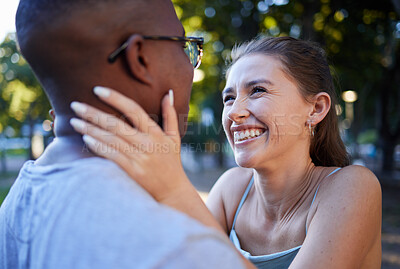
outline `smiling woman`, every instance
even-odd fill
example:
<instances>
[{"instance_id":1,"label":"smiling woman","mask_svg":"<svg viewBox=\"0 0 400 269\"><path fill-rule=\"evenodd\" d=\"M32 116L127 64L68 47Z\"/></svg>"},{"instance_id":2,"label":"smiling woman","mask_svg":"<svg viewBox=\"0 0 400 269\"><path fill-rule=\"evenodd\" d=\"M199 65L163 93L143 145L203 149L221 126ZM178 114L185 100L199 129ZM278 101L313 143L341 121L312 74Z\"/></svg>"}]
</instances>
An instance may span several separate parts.
<instances>
[{"instance_id":1,"label":"smiling woman","mask_svg":"<svg viewBox=\"0 0 400 269\"><path fill-rule=\"evenodd\" d=\"M227 73L227 85L222 94L225 106L223 119L236 116L237 111L242 95L247 102L243 106L248 107L250 112L258 109L257 113L262 117L268 117L267 129L272 128L267 134L272 134L271 141L307 134L302 126L308 127L309 132L312 136L310 148L310 154L314 165L333 166L345 166L349 164L348 155L339 134L337 118L335 112L336 96L330 71L324 52L318 45L311 42L296 41L291 38L268 38L253 41L234 49L232 53L232 63ZM311 109L307 106L318 100L316 109L313 114L306 115L304 109ZM285 133L285 136L279 136L278 132ZM239 101L233 102L238 94ZM224 130L228 133L226 124ZM239 129L243 130L243 124Z\"/></svg>"},{"instance_id":2,"label":"smiling woman","mask_svg":"<svg viewBox=\"0 0 400 269\"><path fill-rule=\"evenodd\" d=\"M233 50L233 60L228 70L226 86L222 93L224 105L222 120L225 132L239 167L231 169L221 176L211 191L207 201L207 209L184 174L176 149L181 148L177 137L177 119L173 106L163 101L164 135L161 130L150 131L151 124L134 128L128 127L126 131L116 130L97 122L85 123L81 121L75 129L84 135L91 150L118 163L131 177L145 188L158 201L181 211L209 226L215 227L230 237L231 241L244 256L260 268L380 268L381 254L380 236L381 226L381 193L378 181L371 171L363 167L350 165L347 153L340 137L335 110L335 92L329 67L323 50L316 44L287 37L263 38L252 41ZM129 100L109 89L105 89L111 94L100 99L124 113L125 108L120 105ZM167 150L137 152L138 143L165 145ZM99 111L89 109L87 114L77 111L78 116L87 121L101 115ZM124 151L119 143L132 145L136 150ZM147 120L146 114L137 108L137 114ZM132 136L132 128L139 134Z\"/></svg>"}]
</instances>

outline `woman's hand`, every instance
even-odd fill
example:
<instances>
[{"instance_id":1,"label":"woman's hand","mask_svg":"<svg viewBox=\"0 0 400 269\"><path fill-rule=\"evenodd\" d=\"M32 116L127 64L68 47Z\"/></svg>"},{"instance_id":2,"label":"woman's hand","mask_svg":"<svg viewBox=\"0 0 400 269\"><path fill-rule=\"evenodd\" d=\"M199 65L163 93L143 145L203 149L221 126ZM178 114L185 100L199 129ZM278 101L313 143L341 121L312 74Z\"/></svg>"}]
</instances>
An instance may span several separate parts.
<instances>
[{"instance_id":1,"label":"woman's hand","mask_svg":"<svg viewBox=\"0 0 400 269\"><path fill-rule=\"evenodd\" d=\"M129 124L117 117L103 112L87 104L72 102L71 107L82 120L73 118L71 124L77 132L81 133L86 144L93 152L115 162L123 169L158 201L164 203L180 195L192 187L183 170L180 157L180 138L176 113L173 104L173 93L171 89L162 101L162 108L164 131L159 127L138 104L132 100L113 90L100 87L95 87L94 92L104 102L120 111L125 117Z\"/></svg>"},{"instance_id":2,"label":"woman's hand","mask_svg":"<svg viewBox=\"0 0 400 269\"><path fill-rule=\"evenodd\" d=\"M55 119L55 116L56 118L54 110L52 107L49 111L49 116L50 116L52 120L50 126L53 130L54 127L54 123Z\"/></svg>"},{"instance_id":3,"label":"woman's hand","mask_svg":"<svg viewBox=\"0 0 400 269\"><path fill-rule=\"evenodd\" d=\"M216 228L224 232L220 225L214 218L187 177L182 166L180 156L180 137L177 116L173 104L173 94L172 90L162 99L163 129L149 117L147 113L134 101L111 89L96 87L93 92L104 102L118 110L125 116L129 124L114 115L108 114L86 104L75 102L71 103L71 107L81 119L71 118L71 124L77 132L81 133L86 144L94 153L111 160L118 164L128 175L145 189L159 202L181 211L209 226Z\"/></svg>"}]
</instances>

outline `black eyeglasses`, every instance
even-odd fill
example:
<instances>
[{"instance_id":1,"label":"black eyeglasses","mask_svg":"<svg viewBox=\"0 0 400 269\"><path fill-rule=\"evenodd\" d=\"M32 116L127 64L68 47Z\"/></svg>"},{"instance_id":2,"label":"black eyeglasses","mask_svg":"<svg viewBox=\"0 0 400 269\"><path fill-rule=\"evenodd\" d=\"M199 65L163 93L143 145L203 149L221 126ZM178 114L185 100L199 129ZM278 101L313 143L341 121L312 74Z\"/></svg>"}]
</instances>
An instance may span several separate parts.
<instances>
[{"instance_id":1,"label":"black eyeglasses","mask_svg":"<svg viewBox=\"0 0 400 269\"><path fill-rule=\"evenodd\" d=\"M199 67L201 63L201 59L203 55L203 47L204 39L199 37L194 37L164 36L141 36L145 39L154 40L177 41L181 42L185 42L184 50L188 57L191 63L195 69ZM109 55L108 60L110 63L114 63L119 55L128 47L128 40L117 49Z\"/></svg>"}]
</instances>

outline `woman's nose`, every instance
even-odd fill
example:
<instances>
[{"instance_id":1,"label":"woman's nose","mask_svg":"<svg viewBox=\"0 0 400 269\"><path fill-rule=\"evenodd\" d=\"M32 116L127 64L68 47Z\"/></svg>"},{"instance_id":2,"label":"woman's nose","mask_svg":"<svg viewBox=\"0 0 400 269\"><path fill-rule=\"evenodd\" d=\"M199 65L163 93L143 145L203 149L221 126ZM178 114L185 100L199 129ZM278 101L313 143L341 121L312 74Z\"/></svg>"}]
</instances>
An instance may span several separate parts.
<instances>
[{"instance_id":1,"label":"woman's nose","mask_svg":"<svg viewBox=\"0 0 400 269\"><path fill-rule=\"evenodd\" d=\"M228 118L231 120L235 122L239 122L242 121L247 118L250 114L247 108L247 102L244 100L242 100L236 99L233 104L230 108L227 114Z\"/></svg>"}]
</instances>

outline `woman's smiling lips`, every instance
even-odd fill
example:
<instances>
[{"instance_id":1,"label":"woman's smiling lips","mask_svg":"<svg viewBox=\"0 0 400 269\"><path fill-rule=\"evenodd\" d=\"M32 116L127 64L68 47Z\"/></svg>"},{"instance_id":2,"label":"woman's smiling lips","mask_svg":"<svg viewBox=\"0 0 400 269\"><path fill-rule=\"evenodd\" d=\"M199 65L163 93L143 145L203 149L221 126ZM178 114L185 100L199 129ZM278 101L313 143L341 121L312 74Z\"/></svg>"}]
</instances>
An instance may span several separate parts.
<instances>
[{"instance_id":1,"label":"woman's smiling lips","mask_svg":"<svg viewBox=\"0 0 400 269\"><path fill-rule=\"evenodd\" d=\"M267 129L263 127L246 125L242 125L240 126L233 126L231 127L231 131L233 134L234 144L240 143L246 141L250 139L256 138L264 134Z\"/></svg>"}]
</instances>

